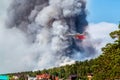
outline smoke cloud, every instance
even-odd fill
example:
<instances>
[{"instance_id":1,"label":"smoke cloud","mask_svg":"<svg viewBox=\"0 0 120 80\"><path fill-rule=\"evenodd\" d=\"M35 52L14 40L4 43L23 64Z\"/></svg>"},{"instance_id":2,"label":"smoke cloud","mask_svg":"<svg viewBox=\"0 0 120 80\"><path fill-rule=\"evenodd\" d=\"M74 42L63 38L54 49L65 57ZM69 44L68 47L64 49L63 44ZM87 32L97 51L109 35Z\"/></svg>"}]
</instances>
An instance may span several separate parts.
<instances>
[{"instance_id":1,"label":"smoke cloud","mask_svg":"<svg viewBox=\"0 0 120 80\"><path fill-rule=\"evenodd\" d=\"M63 62L66 57L68 60L69 61L76 57L76 52L79 52L79 54L84 54L81 56L86 57L91 57L95 54L95 50L92 44L84 45L84 42L76 40L72 38L68 37L66 37L67 34L72 33L72 34L77 33L81 33L85 32L85 30L88 24L86 20L86 15L85 10L86 4L85 0L24 0L18 1L20 0L14 0L11 5L8 12L9 16L9 20L7 20L7 26L10 28L15 27L19 29L24 32L30 43L30 44L34 44L39 46L40 48L37 54L33 54L37 56L36 59L37 63L35 67L35 69L43 67L46 68L52 66L50 65L58 66Z\"/></svg>"},{"instance_id":2,"label":"smoke cloud","mask_svg":"<svg viewBox=\"0 0 120 80\"><path fill-rule=\"evenodd\" d=\"M4 38L1 37L2 40L6 39L4 43L0 41L2 46L3 45L7 45L9 49L7 50L7 49L6 46L2 49L6 49L5 51L9 51L10 52L2 52L3 54L6 53L10 53L6 55L10 55L9 57L5 55L3 55L7 57L5 59L9 58L7 59L13 58L4 65L10 64L7 65L13 65L7 69L3 72L13 72L29 70L35 70L47 68L64 65L67 63L69 64L74 63L75 60L83 60L90 59L96 57L97 53L94 43L91 38L89 34L86 37L86 39L82 41L69 37L65 36L68 34L81 33L83 33L87 31L89 33L89 29L88 31L86 30L88 25L88 23L86 19L86 9L85 11L86 5L86 1L84 0L13 0L8 10L8 14L6 18L7 21L6 21L5 25L1 25L4 27L1 29L6 31L1 32L2 36L6 37ZM15 61L18 60L18 62ZM8 36L6 35L9 34Z\"/></svg>"}]
</instances>

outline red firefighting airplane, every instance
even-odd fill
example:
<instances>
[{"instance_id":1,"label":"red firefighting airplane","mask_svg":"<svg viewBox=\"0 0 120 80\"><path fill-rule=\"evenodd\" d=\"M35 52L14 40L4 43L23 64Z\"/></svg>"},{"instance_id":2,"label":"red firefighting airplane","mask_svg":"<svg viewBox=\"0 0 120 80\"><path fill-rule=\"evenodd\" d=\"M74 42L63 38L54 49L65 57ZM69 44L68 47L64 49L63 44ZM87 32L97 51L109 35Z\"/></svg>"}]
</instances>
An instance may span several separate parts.
<instances>
[{"instance_id":1,"label":"red firefighting airplane","mask_svg":"<svg viewBox=\"0 0 120 80\"><path fill-rule=\"evenodd\" d=\"M77 33L73 34L69 34L66 36L70 36L76 38L74 39L84 40L86 37L84 33L83 34Z\"/></svg>"}]
</instances>

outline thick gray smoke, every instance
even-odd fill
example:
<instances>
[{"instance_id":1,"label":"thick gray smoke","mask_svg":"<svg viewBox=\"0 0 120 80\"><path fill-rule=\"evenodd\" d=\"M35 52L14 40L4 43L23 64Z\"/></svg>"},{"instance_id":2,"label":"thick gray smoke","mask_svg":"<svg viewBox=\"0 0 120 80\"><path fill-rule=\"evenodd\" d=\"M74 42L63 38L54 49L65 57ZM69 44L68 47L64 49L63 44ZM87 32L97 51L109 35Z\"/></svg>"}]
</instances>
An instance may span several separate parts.
<instances>
[{"instance_id":1,"label":"thick gray smoke","mask_svg":"<svg viewBox=\"0 0 120 80\"><path fill-rule=\"evenodd\" d=\"M13 0L13 1L9 9L8 14L9 16L6 24L7 24L8 27L11 28L15 27L23 31L27 38L30 45L34 45L38 47L40 49L28 57L27 62L31 61L30 64L36 64L32 67L34 67L34 69L39 69L51 67L56 66L62 65L60 64L68 62L72 62L75 60L83 60L93 58L95 55L96 51L90 39L90 36L88 35L85 40L82 41L71 38L73 37L68 37L65 35L72 33L72 34L77 33L83 33L85 32L88 25L88 23L86 20L86 11L85 13L86 4L85 0Z\"/></svg>"}]
</instances>

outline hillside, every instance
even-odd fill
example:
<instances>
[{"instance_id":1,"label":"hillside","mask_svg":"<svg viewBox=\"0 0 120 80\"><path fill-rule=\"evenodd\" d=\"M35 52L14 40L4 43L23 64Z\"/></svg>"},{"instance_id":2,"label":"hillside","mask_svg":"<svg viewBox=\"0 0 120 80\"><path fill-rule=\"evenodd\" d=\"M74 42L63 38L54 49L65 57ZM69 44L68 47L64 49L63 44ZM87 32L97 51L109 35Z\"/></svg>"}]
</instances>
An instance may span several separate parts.
<instances>
[{"instance_id":1,"label":"hillside","mask_svg":"<svg viewBox=\"0 0 120 80\"><path fill-rule=\"evenodd\" d=\"M87 60L83 62L76 61L76 63L71 65L61 66L63 67L58 67L51 69L47 69L49 70L44 69L43 71L30 72L26 72L20 73L18 74L33 76L33 77L39 74L48 73L52 75L59 76L57 77L66 79L71 75L77 75L77 80L79 79L84 80L88 79L87 78L87 75L92 74L93 76L93 80L111 80L120 79L120 26L119 24L119 29L115 31L110 33L111 38L115 39L114 43L109 43L104 47L102 49L103 53L98 58L89 60L89 61ZM24 78L20 78L22 79L18 79L21 80L25 80ZM9 74L11 76L16 74Z\"/></svg>"}]
</instances>

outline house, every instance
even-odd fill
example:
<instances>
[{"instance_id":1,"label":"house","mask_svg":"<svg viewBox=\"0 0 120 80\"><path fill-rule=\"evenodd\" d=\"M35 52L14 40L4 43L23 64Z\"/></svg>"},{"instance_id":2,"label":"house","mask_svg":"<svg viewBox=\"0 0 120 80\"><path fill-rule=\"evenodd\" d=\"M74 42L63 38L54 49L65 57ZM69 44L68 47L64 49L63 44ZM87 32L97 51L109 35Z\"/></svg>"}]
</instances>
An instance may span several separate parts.
<instances>
[{"instance_id":1,"label":"house","mask_svg":"<svg viewBox=\"0 0 120 80\"><path fill-rule=\"evenodd\" d=\"M69 80L76 80L77 79L77 75L70 75L68 79Z\"/></svg>"},{"instance_id":2,"label":"house","mask_svg":"<svg viewBox=\"0 0 120 80\"><path fill-rule=\"evenodd\" d=\"M0 80L9 80L9 76L5 75L0 75Z\"/></svg>"},{"instance_id":3,"label":"house","mask_svg":"<svg viewBox=\"0 0 120 80\"><path fill-rule=\"evenodd\" d=\"M93 75L94 74L90 73L87 75L88 79L88 80L92 80Z\"/></svg>"},{"instance_id":4,"label":"house","mask_svg":"<svg viewBox=\"0 0 120 80\"><path fill-rule=\"evenodd\" d=\"M28 76L24 74L21 73L18 73L14 74L11 78L10 76L10 80L20 80L21 78L25 80L28 80Z\"/></svg>"},{"instance_id":5,"label":"house","mask_svg":"<svg viewBox=\"0 0 120 80\"><path fill-rule=\"evenodd\" d=\"M28 77L28 80L37 80L37 78L35 77Z\"/></svg>"},{"instance_id":6,"label":"house","mask_svg":"<svg viewBox=\"0 0 120 80\"><path fill-rule=\"evenodd\" d=\"M36 76L37 80L46 79L50 79L50 75L46 73L45 74L37 75Z\"/></svg>"},{"instance_id":7,"label":"house","mask_svg":"<svg viewBox=\"0 0 120 80\"><path fill-rule=\"evenodd\" d=\"M36 79L39 80L59 80L59 77L57 76L52 75L45 73L46 74L36 75Z\"/></svg>"},{"instance_id":8,"label":"house","mask_svg":"<svg viewBox=\"0 0 120 80\"><path fill-rule=\"evenodd\" d=\"M10 80L18 80L19 78L20 77L13 75L15 76L12 76Z\"/></svg>"}]
</instances>

